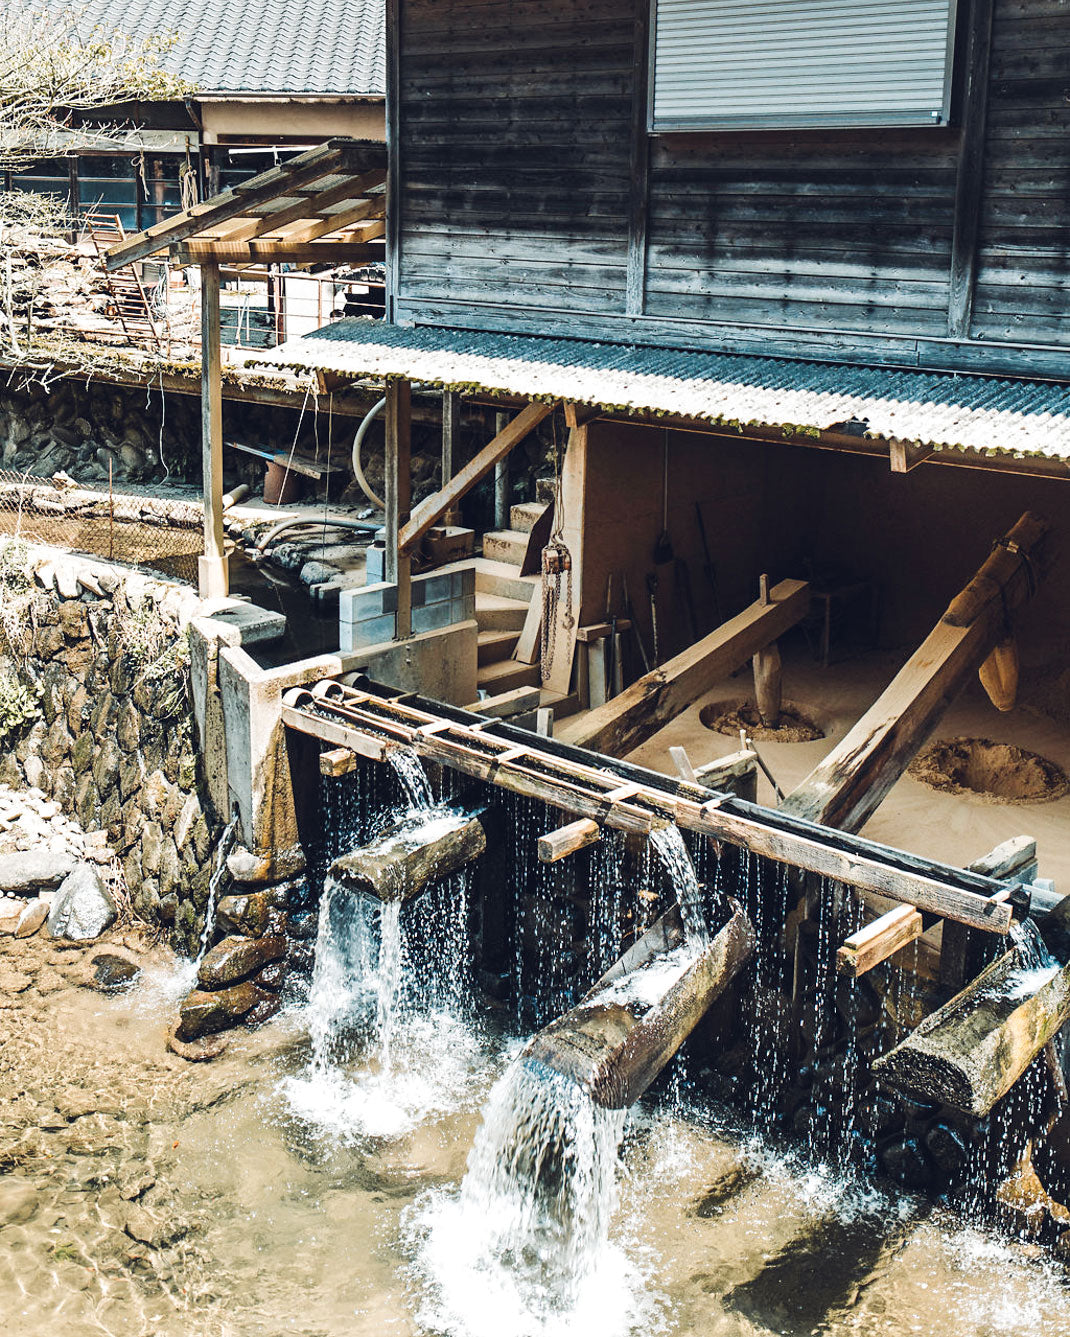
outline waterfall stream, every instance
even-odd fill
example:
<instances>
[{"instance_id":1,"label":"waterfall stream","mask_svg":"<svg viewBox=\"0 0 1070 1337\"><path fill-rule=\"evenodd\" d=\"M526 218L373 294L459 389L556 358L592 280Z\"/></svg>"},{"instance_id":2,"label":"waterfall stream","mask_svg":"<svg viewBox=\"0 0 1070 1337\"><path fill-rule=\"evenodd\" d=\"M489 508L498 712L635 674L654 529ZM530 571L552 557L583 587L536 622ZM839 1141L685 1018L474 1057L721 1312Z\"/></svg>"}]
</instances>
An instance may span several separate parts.
<instances>
[{"instance_id":1,"label":"waterfall stream","mask_svg":"<svg viewBox=\"0 0 1070 1337\"><path fill-rule=\"evenodd\" d=\"M672 824L652 830L650 840L675 890L687 943L695 954L707 948L711 940L702 891L691 858L678 827Z\"/></svg>"}]
</instances>

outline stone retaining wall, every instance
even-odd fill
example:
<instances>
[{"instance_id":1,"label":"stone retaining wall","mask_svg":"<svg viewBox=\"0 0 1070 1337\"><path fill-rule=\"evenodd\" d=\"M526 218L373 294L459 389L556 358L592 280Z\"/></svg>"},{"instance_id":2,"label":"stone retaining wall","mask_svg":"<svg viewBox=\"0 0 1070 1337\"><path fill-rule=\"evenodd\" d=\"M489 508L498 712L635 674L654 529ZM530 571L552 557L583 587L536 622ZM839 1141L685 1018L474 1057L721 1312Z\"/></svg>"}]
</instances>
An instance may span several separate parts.
<instances>
[{"instance_id":1,"label":"stone retaining wall","mask_svg":"<svg viewBox=\"0 0 1070 1337\"><path fill-rule=\"evenodd\" d=\"M211 810L199 765L190 698L186 627L201 605L194 591L93 562L0 540L0 780L15 787L39 788L76 817L85 831L104 830L121 863L134 910L144 919L170 925L175 946L190 951L200 936L219 824Z\"/></svg>"}]
</instances>

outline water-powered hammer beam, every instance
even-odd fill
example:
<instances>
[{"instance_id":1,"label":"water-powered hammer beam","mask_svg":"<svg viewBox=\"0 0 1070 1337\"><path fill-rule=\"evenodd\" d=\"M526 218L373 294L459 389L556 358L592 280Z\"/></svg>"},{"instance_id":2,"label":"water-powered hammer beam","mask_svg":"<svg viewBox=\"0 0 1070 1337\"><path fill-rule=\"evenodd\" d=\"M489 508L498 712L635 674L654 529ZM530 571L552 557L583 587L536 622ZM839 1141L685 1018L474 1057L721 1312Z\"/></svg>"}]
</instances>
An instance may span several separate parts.
<instances>
[{"instance_id":1,"label":"water-powered hammer beam","mask_svg":"<svg viewBox=\"0 0 1070 1337\"><path fill-rule=\"evenodd\" d=\"M1008 614L1031 597L1042 575L1047 523L1028 511L996 545L971 581L954 599L932 631L878 699L833 750L782 803L782 812L850 832L861 829L912 759L952 700L988 659L995 646L1005 638Z\"/></svg>"},{"instance_id":2,"label":"water-powered hammer beam","mask_svg":"<svg viewBox=\"0 0 1070 1337\"><path fill-rule=\"evenodd\" d=\"M538 1033L522 1052L521 1061L541 1065L574 1080L601 1106L620 1110L634 1104L669 1061L715 999L722 994L753 954L756 936L746 913L733 901L727 921L704 950L690 958L679 952L685 941L678 907L668 911L593 987L578 1005Z\"/></svg>"},{"instance_id":3,"label":"water-powered hammer beam","mask_svg":"<svg viewBox=\"0 0 1070 1337\"><path fill-rule=\"evenodd\" d=\"M370 843L339 858L331 866L330 873L335 880L352 889L369 893L382 900L407 900L419 894L432 881L452 875L486 851L486 837L479 819L464 813L419 813L391 826Z\"/></svg>"}]
</instances>

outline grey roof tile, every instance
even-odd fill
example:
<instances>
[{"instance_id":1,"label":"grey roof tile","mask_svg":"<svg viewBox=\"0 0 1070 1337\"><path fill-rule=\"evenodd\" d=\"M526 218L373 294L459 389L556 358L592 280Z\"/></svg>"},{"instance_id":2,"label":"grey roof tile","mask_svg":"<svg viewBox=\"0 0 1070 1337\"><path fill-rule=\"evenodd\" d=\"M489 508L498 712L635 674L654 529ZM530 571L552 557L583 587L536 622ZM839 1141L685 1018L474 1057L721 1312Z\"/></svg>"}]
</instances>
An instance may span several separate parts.
<instances>
[{"instance_id":1,"label":"grey roof tile","mask_svg":"<svg viewBox=\"0 0 1070 1337\"><path fill-rule=\"evenodd\" d=\"M382 97L385 93L385 0L127 0L121 7L104 0L84 0L73 6L63 0L44 0L52 9L78 11L80 26L119 29L138 39L174 34L177 40L160 62L168 71L188 81L199 93Z\"/></svg>"},{"instance_id":2,"label":"grey roof tile","mask_svg":"<svg viewBox=\"0 0 1070 1337\"><path fill-rule=\"evenodd\" d=\"M779 430L789 436L812 435L853 419L867 422L866 435L948 450L971 450L989 454L1070 460L1070 383L879 368L752 356L420 327L401 327L364 320L341 320L305 337L291 340L259 359L265 364L354 375L401 376L435 386L467 387L534 398L560 398L622 412L673 415L735 429L747 427Z\"/></svg>"}]
</instances>

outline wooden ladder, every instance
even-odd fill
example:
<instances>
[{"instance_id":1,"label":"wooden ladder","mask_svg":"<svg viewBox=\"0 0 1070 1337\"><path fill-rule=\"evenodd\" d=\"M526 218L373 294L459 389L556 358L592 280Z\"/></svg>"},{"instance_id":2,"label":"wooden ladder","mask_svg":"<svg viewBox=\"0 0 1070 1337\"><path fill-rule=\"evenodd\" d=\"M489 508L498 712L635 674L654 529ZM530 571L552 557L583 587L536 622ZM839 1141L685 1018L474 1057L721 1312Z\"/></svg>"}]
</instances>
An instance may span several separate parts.
<instances>
[{"instance_id":1,"label":"wooden ladder","mask_svg":"<svg viewBox=\"0 0 1070 1337\"><path fill-rule=\"evenodd\" d=\"M90 212L84 215L84 226L92 241L105 275L106 285L124 333L131 342L148 344L163 352L164 340L159 323L154 319L145 289L132 264L110 273L105 264L107 250L113 245L125 239L125 232L119 215Z\"/></svg>"}]
</instances>

